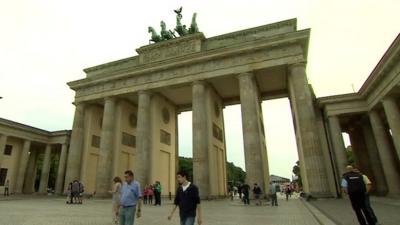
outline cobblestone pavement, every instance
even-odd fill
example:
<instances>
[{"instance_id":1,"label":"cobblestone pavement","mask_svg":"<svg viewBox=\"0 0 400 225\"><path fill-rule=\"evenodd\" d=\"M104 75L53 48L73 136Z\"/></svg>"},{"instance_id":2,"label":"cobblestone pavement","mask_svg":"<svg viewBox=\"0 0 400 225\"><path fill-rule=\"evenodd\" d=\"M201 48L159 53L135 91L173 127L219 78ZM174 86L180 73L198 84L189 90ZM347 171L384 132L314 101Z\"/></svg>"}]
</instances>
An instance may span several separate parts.
<instances>
[{"instance_id":1,"label":"cobblestone pavement","mask_svg":"<svg viewBox=\"0 0 400 225\"><path fill-rule=\"evenodd\" d=\"M314 201L309 202L313 205L332 220L339 225L354 225L358 224L355 214L351 207L350 202L347 198L343 199L321 199ZM380 224L385 225L400 225L400 199L395 199L379 197L371 197L371 205L374 210Z\"/></svg>"},{"instance_id":2,"label":"cobblestone pavement","mask_svg":"<svg viewBox=\"0 0 400 225\"><path fill-rule=\"evenodd\" d=\"M81 205L69 205L65 204L65 199L59 198L33 198L29 199L25 199L5 201L0 201L0 225L95 225L111 225L111 205L110 200L103 200L93 199L87 200ZM291 198L288 202L281 200L278 207L273 207L269 205L256 206L253 201L251 206L243 206L239 200L227 200L205 201L202 202L204 217L203 225L319 225L310 212L300 200ZM164 201L162 207L145 205L142 211L143 217L136 220L135 225L177 225L179 224L177 211L172 221L166 219L173 205L170 201Z\"/></svg>"}]
</instances>

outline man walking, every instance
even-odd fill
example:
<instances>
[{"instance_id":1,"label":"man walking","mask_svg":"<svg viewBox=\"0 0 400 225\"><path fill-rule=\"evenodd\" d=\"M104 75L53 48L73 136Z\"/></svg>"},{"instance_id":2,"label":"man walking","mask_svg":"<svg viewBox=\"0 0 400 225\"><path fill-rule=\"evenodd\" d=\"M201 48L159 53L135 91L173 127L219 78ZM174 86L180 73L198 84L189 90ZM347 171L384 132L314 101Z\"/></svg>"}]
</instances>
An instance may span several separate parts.
<instances>
[{"instance_id":1,"label":"man walking","mask_svg":"<svg viewBox=\"0 0 400 225\"><path fill-rule=\"evenodd\" d=\"M249 205L250 203L249 196L250 186L246 183L242 185L243 197L243 201L246 206L246 204Z\"/></svg>"},{"instance_id":2,"label":"man walking","mask_svg":"<svg viewBox=\"0 0 400 225\"><path fill-rule=\"evenodd\" d=\"M119 217L120 225L134 225L135 213L137 218L141 217L141 201L142 195L140 190L140 186L139 182L135 181L133 172L130 170L126 170L124 177L126 182L124 182L121 188L120 201Z\"/></svg>"},{"instance_id":3,"label":"man walking","mask_svg":"<svg viewBox=\"0 0 400 225\"><path fill-rule=\"evenodd\" d=\"M375 220L374 222L369 211L366 206L366 198L365 198L367 190L366 191L366 186L364 182L364 177L359 173L355 171L351 165L348 165L346 168L347 172L343 174L343 178L341 184L343 191L348 194L351 202L352 207L355 212L360 225L367 225L367 221L369 225L375 225Z\"/></svg>"},{"instance_id":4,"label":"man walking","mask_svg":"<svg viewBox=\"0 0 400 225\"><path fill-rule=\"evenodd\" d=\"M4 187L4 196L9 196L9 180L6 180Z\"/></svg>"},{"instance_id":5,"label":"man walking","mask_svg":"<svg viewBox=\"0 0 400 225\"><path fill-rule=\"evenodd\" d=\"M271 198L271 206L278 206L277 197L276 191L277 189L277 184L274 182L270 182L270 189L269 193Z\"/></svg>"},{"instance_id":6,"label":"man walking","mask_svg":"<svg viewBox=\"0 0 400 225\"><path fill-rule=\"evenodd\" d=\"M178 206L179 206L180 222L181 225L194 225L196 214L197 209L197 221L198 225L202 225L202 213L200 205L200 200L198 187L193 184L187 180L188 175L186 171L181 171L177 173L177 180L180 185L177 190L174 202L174 207L171 213L168 217L168 220L171 220L172 217Z\"/></svg>"},{"instance_id":7,"label":"man walking","mask_svg":"<svg viewBox=\"0 0 400 225\"><path fill-rule=\"evenodd\" d=\"M261 198L262 191L260 187L259 187L257 183L254 184L253 193L256 203L256 205L260 205L260 206L262 205Z\"/></svg>"},{"instance_id":8,"label":"man walking","mask_svg":"<svg viewBox=\"0 0 400 225\"><path fill-rule=\"evenodd\" d=\"M364 174L363 174L356 168L353 169L353 170L358 173L362 174L366 189L365 200L366 207L369 212L372 219L375 223L376 224L378 224L378 220L375 214L373 209L372 208L370 203L370 199L369 194L372 187L372 183L368 177Z\"/></svg>"},{"instance_id":9,"label":"man walking","mask_svg":"<svg viewBox=\"0 0 400 225\"><path fill-rule=\"evenodd\" d=\"M154 189L155 201L155 205L157 205L161 206L161 199L162 187L160 182L158 181L156 181Z\"/></svg>"}]
</instances>

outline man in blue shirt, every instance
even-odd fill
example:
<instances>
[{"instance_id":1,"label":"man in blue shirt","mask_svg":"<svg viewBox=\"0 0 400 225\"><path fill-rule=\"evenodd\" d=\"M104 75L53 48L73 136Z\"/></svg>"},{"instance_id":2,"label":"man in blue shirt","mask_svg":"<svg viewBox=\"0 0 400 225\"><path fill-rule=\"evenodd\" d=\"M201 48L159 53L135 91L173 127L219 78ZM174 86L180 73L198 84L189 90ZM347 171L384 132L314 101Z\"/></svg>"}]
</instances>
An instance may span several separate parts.
<instances>
[{"instance_id":1,"label":"man in blue shirt","mask_svg":"<svg viewBox=\"0 0 400 225\"><path fill-rule=\"evenodd\" d=\"M121 188L119 217L120 221L119 225L134 225L135 213L138 218L141 217L141 200L142 196L139 182L135 181L133 172L130 169L125 172L125 181Z\"/></svg>"}]
</instances>

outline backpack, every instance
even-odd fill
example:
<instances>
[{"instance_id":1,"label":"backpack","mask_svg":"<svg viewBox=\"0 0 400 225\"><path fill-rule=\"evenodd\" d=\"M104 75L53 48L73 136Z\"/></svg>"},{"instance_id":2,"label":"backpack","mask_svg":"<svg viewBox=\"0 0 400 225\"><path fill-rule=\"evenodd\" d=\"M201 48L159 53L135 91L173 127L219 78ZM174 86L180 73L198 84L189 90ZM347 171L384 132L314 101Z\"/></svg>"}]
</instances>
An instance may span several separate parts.
<instances>
[{"instance_id":1,"label":"backpack","mask_svg":"<svg viewBox=\"0 0 400 225\"><path fill-rule=\"evenodd\" d=\"M362 174L355 172L348 172L343 175L343 177L347 182L347 190L349 194L354 193L365 193L366 191L366 187L363 178Z\"/></svg>"}]
</instances>

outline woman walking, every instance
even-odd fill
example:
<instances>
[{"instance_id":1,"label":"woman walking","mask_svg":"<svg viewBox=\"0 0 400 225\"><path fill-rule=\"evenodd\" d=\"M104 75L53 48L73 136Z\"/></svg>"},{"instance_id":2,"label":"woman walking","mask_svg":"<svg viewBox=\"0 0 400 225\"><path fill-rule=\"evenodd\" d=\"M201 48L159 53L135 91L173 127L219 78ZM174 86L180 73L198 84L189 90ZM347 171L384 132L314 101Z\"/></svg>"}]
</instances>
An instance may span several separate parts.
<instances>
[{"instance_id":1,"label":"woman walking","mask_svg":"<svg viewBox=\"0 0 400 225\"><path fill-rule=\"evenodd\" d=\"M114 182L112 191L109 192L112 194L112 198L113 216L113 220L115 225L117 225L119 221L119 216L120 198L120 191L122 183L122 181L120 177L114 177L113 182Z\"/></svg>"}]
</instances>

